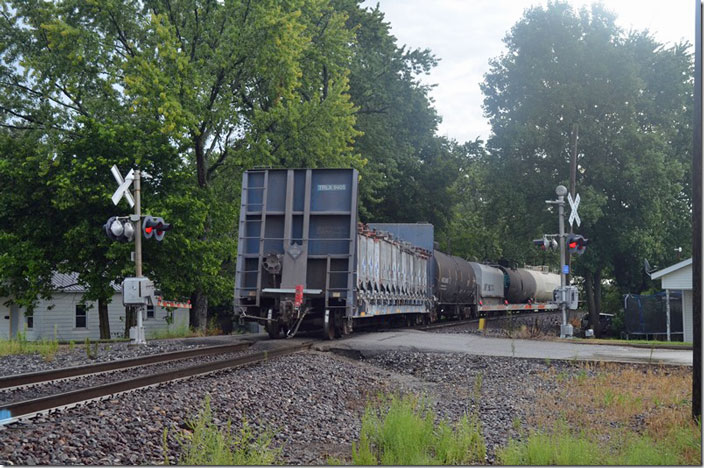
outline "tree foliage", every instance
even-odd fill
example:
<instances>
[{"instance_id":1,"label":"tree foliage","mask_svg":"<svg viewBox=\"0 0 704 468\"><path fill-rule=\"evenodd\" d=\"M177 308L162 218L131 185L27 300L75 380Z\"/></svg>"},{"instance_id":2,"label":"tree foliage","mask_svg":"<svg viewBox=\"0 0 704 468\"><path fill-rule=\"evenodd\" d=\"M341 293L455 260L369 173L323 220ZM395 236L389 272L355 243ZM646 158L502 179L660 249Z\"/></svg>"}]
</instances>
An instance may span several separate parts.
<instances>
[{"instance_id":1,"label":"tree foliage","mask_svg":"<svg viewBox=\"0 0 704 468\"><path fill-rule=\"evenodd\" d=\"M43 229L52 227L61 238L72 240L53 256L36 266L44 272L61 267L80 269L93 295L101 295L117 272L129 266L116 258L128 252L127 246L107 245L106 239L95 239L107 213L116 214L108 199L114 184L108 168L116 161L123 171L136 166L146 170L155 178L143 184L145 212L163 216L177 227L161 245L145 243L145 268L171 295L194 297L204 327L209 294L220 302L231 294L234 277L230 262L236 248L237 197L241 170L255 165L292 166L345 166L362 164L353 149L355 115L350 97L347 67L352 32L345 28L346 15L320 0L264 1L61 1L3 2L0 23L0 51L3 91L0 101L0 116L8 141L26 140L29 152L45 149L39 163L54 167L42 181L33 174L23 174L59 198L44 197L36 212L49 211L63 217L64 224L51 224L49 217L36 217ZM31 284L47 282L21 265L28 256L14 248L15 227L8 225L2 234L7 237L2 254L5 263L12 263L18 272L9 283L22 290L23 274ZM36 235L25 238L29 247L41 249L46 239ZM81 236L91 221L94 235ZM34 293L24 286L28 298Z\"/></svg>"},{"instance_id":2,"label":"tree foliage","mask_svg":"<svg viewBox=\"0 0 704 468\"><path fill-rule=\"evenodd\" d=\"M641 291L646 285L642 266L644 257L671 262L676 245L688 249L689 193L685 168L690 146L691 57L687 43L664 47L645 32L624 33L614 24L614 16L597 4L576 14L568 4L559 2L530 9L505 38L507 52L493 61L481 87L485 95L485 111L492 124L493 135L488 143L490 171L495 190L488 207L502 219L503 238L526 239L506 247L506 254L522 260L529 258L530 238L557 231L556 214L547 210L543 200L554 199L554 188L559 184L569 185L570 136L575 124L579 131L577 185L582 201L579 210L583 225L576 230L592 240L586 254L575 261L574 270L597 286L603 272L614 278L622 291Z\"/></svg>"},{"instance_id":3,"label":"tree foliage","mask_svg":"<svg viewBox=\"0 0 704 468\"><path fill-rule=\"evenodd\" d=\"M459 157L453 153L453 143L437 136L436 132L440 119L429 96L430 87L421 83L421 77L429 72L438 62L428 49L409 49L398 45L380 8L360 9L355 1L339 1L349 17L348 24L356 33L350 60L350 94L356 106L357 127L361 132L354 143L356 152L364 156L367 163L361 172L360 195L360 217L366 221L391 222L407 222L426 221L435 224L436 229L443 230L450 220L453 202L452 194L449 189L458 175Z\"/></svg>"}]
</instances>

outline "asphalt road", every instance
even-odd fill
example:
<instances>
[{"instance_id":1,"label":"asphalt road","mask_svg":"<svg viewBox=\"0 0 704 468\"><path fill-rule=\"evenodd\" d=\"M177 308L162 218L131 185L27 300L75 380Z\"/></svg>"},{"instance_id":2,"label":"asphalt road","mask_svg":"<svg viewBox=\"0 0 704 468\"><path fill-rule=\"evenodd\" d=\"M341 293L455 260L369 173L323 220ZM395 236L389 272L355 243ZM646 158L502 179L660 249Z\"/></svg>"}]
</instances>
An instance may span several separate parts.
<instances>
[{"instance_id":1,"label":"asphalt road","mask_svg":"<svg viewBox=\"0 0 704 468\"><path fill-rule=\"evenodd\" d=\"M585 344L560 341L543 341L488 337L472 334L459 334L431 333L414 330L369 333L356 333L349 337L317 345L318 349L336 349L356 351L366 354L394 349L433 352L460 352L477 355L586 361L600 361L691 366L693 361L693 352L689 350L655 349L640 348L618 345L605 345Z\"/></svg>"}]
</instances>

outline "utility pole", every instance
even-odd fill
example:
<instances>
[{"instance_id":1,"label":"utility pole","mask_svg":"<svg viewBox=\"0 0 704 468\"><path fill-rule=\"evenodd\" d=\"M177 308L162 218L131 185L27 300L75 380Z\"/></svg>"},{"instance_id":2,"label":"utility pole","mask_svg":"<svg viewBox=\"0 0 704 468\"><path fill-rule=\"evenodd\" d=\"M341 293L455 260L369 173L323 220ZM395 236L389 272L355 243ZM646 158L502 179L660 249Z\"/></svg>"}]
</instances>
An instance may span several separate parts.
<instances>
[{"instance_id":1,"label":"utility pole","mask_svg":"<svg viewBox=\"0 0 704 468\"><path fill-rule=\"evenodd\" d=\"M577 162L578 123L573 124L572 139L572 151L570 161L570 193L573 200L576 196L576 184ZM568 265L570 273L571 275L571 259L568 255L564 260L564 264ZM572 223L570 223L570 234L574 233ZM567 276L567 280L569 283L569 276Z\"/></svg>"},{"instance_id":2,"label":"utility pole","mask_svg":"<svg viewBox=\"0 0 704 468\"><path fill-rule=\"evenodd\" d=\"M693 203L692 216L693 234L692 238L693 264L693 275L692 279L693 295L693 370L692 393L692 417L696 420L701 422L702 408L702 395L701 391L702 379L702 330L701 326L702 312L704 307L702 293L704 286L702 271L702 244L703 240L702 209L704 202L702 190L703 168L702 153L703 101L704 97L703 66L704 29L703 20L703 5L702 0L695 0L695 49L694 92L694 124L692 166L692 187Z\"/></svg>"}]
</instances>

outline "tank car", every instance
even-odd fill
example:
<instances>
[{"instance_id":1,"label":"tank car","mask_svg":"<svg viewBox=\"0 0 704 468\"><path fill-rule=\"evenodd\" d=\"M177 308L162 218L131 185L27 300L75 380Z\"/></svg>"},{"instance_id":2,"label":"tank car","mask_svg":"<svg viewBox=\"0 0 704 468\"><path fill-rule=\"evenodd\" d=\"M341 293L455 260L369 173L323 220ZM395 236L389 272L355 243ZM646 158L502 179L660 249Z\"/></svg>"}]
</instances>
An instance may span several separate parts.
<instances>
[{"instance_id":1,"label":"tank car","mask_svg":"<svg viewBox=\"0 0 704 468\"><path fill-rule=\"evenodd\" d=\"M547 302L553 300L553 291L560 287L560 276L554 273L551 273L543 268L538 268L536 269L522 269L521 271L525 276L530 278L535 285L535 291L530 297L537 302Z\"/></svg>"},{"instance_id":2,"label":"tank car","mask_svg":"<svg viewBox=\"0 0 704 468\"><path fill-rule=\"evenodd\" d=\"M462 317L470 317L473 313L473 309L476 303L476 276L471 264L462 258L445 254L441 251L435 250L433 255L434 269L433 281L436 304L435 315Z\"/></svg>"},{"instance_id":3,"label":"tank car","mask_svg":"<svg viewBox=\"0 0 704 468\"><path fill-rule=\"evenodd\" d=\"M504 304L504 286L505 280L503 271L498 268L483 264L472 262L470 264L475 272L477 287L477 301L479 305Z\"/></svg>"}]
</instances>

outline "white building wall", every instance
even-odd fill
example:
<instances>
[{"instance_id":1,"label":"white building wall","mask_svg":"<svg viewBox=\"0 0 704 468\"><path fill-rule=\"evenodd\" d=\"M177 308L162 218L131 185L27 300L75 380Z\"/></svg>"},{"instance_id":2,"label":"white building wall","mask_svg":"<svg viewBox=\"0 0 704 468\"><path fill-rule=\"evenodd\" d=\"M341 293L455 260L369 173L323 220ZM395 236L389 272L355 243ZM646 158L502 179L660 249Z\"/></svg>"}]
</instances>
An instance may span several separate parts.
<instances>
[{"instance_id":1,"label":"white building wall","mask_svg":"<svg viewBox=\"0 0 704 468\"><path fill-rule=\"evenodd\" d=\"M692 288L692 265L674 271L662 277L662 289L680 290L678 289L691 290Z\"/></svg>"},{"instance_id":2,"label":"white building wall","mask_svg":"<svg viewBox=\"0 0 704 468\"><path fill-rule=\"evenodd\" d=\"M166 320L168 312L167 309L160 307L155 307L154 316L153 318L147 318L142 322L145 330L145 336L147 340L156 333L165 330L175 331L182 327L187 327L189 323L189 313L188 309L174 309L171 315L172 321L171 325Z\"/></svg>"},{"instance_id":3,"label":"white building wall","mask_svg":"<svg viewBox=\"0 0 704 468\"><path fill-rule=\"evenodd\" d=\"M89 301L85 302L86 312L86 327L76 327L76 306L81 303L82 293L55 293L51 300L40 300L33 313L34 321L33 329L27 329L27 338L31 340L46 339L56 339L62 341L68 341L72 340L78 342L83 341L87 338L94 340L100 339L98 312L98 301Z\"/></svg>"},{"instance_id":4,"label":"white building wall","mask_svg":"<svg viewBox=\"0 0 704 468\"><path fill-rule=\"evenodd\" d=\"M81 342L88 338L92 340L100 340L100 333L97 301L86 301L86 328L76 327L76 305L80 304L82 293L74 293L56 292L51 300L39 300L33 314L33 329L26 328L26 318L22 310L12 315L10 308L0 305L0 338L10 339L11 323L11 318L17 316L20 321L17 326L19 331L26 331L27 340L51 339L55 338L60 341L70 341ZM170 324L166 322L167 310L161 307L156 307L154 318L144 319L145 334L147 338L152 334L161 330L174 330L189 325L189 309L175 309L172 314L174 322ZM122 304L121 294L114 294L112 301L108 305L108 312L111 338L124 338L125 316L125 308Z\"/></svg>"},{"instance_id":5,"label":"white building wall","mask_svg":"<svg viewBox=\"0 0 704 468\"><path fill-rule=\"evenodd\" d=\"M0 339L10 339L10 307L3 304L9 299L6 297L0 297Z\"/></svg>"},{"instance_id":6,"label":"white building wall","mask_svg":"<svg viewBox=\"0 0 704 468\"><path fill-rule=\"evenodd\" d=\"M693 290L685 290L683 296L683 322L684 342L693 342Z\"/></svg>"}]
</instances>

